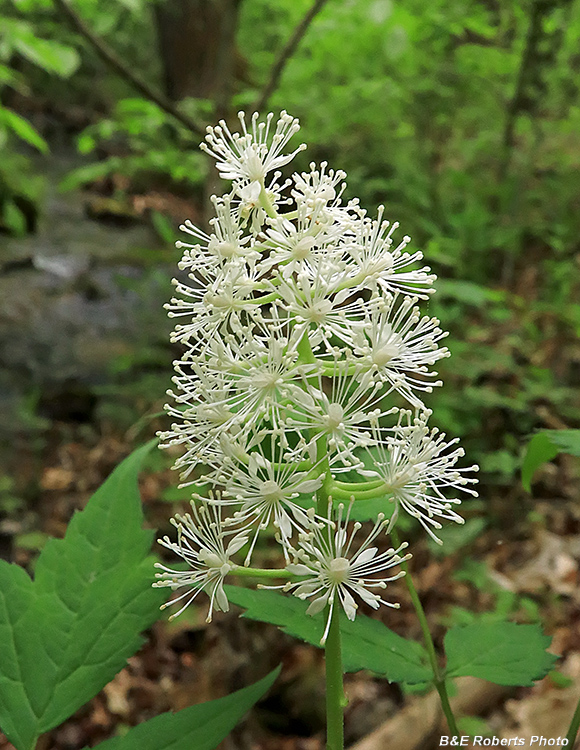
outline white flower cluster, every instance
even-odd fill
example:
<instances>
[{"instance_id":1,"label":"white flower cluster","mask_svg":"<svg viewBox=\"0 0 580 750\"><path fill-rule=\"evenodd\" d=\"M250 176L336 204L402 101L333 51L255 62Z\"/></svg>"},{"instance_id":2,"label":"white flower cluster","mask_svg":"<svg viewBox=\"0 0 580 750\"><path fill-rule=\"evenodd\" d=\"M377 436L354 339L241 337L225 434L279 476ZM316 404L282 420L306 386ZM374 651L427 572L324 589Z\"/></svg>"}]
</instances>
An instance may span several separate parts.
<instances>
[{"instance_id":1,"label":"white flower cluster","mask_svg":"<svg viewBox=\"0 0 580 750\"><path fill-rule=\"evenodd\" d=\"M442 518L462 522L443 492L449 488L474 494L469 469L454 468L463 452L426 424L430 415L421 398L441 383L432 367L450 352L438 344L446 336L437 319L421 315L418 304L432 293L434 277L427 267L417 268L421 252L407 253L408 236L395 243L396 223L369 218L356 201L342 202L345 174L321 164L282 183L280 171L304 146L285 152L288 141L299 129L298 122L283 111L274 129L271 114L262 123L254 113L249 127L240 113L241 133L231 133L224 121L209 130L203 148L216 159L220 176L233 182L230 194L213 198L216 212L210 235L187 222L181 227L190 239L177 245L184 250L180 265L189 282L175 281L177 295L168 306L170 316L180 318L172 339L184 345L184 355L175 365L173 404L166 408L175 421L161 439L165 445L181 445L185 451L176 463L185 484L205 484L204 498L194 494L194 515L177 518L178 542L162 541L190 564L191 571L181 572L162 567L157 585L194 587L185 605L203 588L210 594L212 609L228 609L222 578L244 567L229 560L240 551L248 568L260 531L273 527L286 559L286 588L301 598L315 596L310 613L334 606L336 596L351 620L357 609L349 589L374 608L385 601L369 590L394 579L383 573L401 561L400 549L380 553L371 543L387 523L381 518L356 552L345 527L349 516L331 500L389 496L395 507L391 525L401 508L417 518L433 538ZM336 477L356 470L360 482L341 482Z\"/></svg>"}]
</instances>

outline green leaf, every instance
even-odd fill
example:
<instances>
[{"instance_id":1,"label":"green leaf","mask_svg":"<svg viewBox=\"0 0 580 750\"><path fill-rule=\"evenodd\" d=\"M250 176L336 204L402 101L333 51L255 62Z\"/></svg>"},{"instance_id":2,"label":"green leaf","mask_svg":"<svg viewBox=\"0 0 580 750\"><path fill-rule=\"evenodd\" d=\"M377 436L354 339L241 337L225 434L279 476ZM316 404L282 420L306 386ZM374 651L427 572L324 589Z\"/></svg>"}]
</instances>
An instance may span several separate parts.
<instances>
[{"instance_id":1,"label":"green leaf","mask_svg":"<svg viewBox=\"0 0 580 750\"><path fill-rule=\"evenodd\" d=\"M433 677L426 652L420 644L401 637L376 620L360 615L351 623L341 611L340 627L342 638L344 668L347 673L366 669L386 678L391 682L402 682L413 684L430 682ZM247 610L244 617L276 625L284 632L319 647L325 624L323 615L312 617L306 614L308 604L294 597L284 596L272 591L225 586L229 601Z\"/></svg>"},{"instance_id":2,"label":"green leaf","mask_svg":"<svg viewBox=\"0 0 580 750\"><path fill-rule=\"evenodd\" d=\"M121 160L117 157L110 157L108 159L83 166L75 169L65 176L59 185L59 189L63 191L69 191L77 188L81 186L100 179L116 171L121 165Z\"/></svg>"},{"instance_id":3,"label":"green leaf","mask_svg":"<svg viewBox=\"0 0 580 750\"><path fill-rule=\"evenodd\" d=\"M493 736L486 721L480 717L474 716L461 716L457 721L458 728L461 735L469 735L470 737L474 737L478 735L481 735L485 737L489 736Z\"/></svg>"},{"instance_id":4,"label":"green leaf","mask_svg":"<svg viewBox=\"0 0 580 750\"><path fill-rule=\"evenodd\" d=\"M558 657L545 651L552 639L544 634L538 625L520 625L508 622L481 622L465 626L452 628L446 634L444 644L447 657L447 677L470 676L478 677L501 685L512 686L532 686L535 680L542 679L553 667Z\"/></svg>"},{"instance_id":5,"label":"green leaf","mask_svg":"<svg viewBox=\"0 0 580 750\"><path fill-rule=\"evenodd\" d=\"M18 207L14 201L9 199L5 201L4 205L0 207L0 226L2 226L9 230L14 236L24 236L26 233L26 218L23 213Z\"/></svg>"},{"instance_id":6,"label":"green leaf","mask_svg":"<svg viewBox=\"0 0 580 750\"><path fill-rule=\"evenodd\" d=\"M440 297L447 297L463 303L479 307L490 301L494 301L498 299L498 293L497 291L469 281L446 279L440 279L437 284L437 292Z\"/></svg>"},{"instance_id":7,"label":"green leaf","mask_svg":"<svg viewBox=\"0 0 580 750\"><path fill-rule=\"evenodd\" d=\"M213 750L229 733L251 707L264 695L274 682L280 671L279 667L263 679L226 697L189 707L176 713L167 712L135 727L122 737L115 738L96 745L99 750L171 750Z\"/></svg>"},{"instance_id":8,"label":"green leaf","mask_svg":"<svg viewBox=\"0 0 580 750\"><path fill-rule=\"evenodd\" d=\"M168 217L156 210L152 210L150 216L154 228L161 240L169 244L174 244L175 233L171 222Z\"/></svg>"},{"instance_id":9,"label":"green leaf","mask_svg":"<svg viewBox=\"0 0 580 750\"><path fill-rule=\"evenodd\" d=\"M48 145L45 141L30 124L29 122L16 113L9 109L0 106L0 122L6 126L20 138L34 147L43 153L47 153L49 149Z\"/></svg>"},{"instance_id":10,"label":"green leaf","mask_svg":"<svg viewBox=\"0 0 580 750\"><path fill-rule=\"evenodd\" d=\"M50 539L37 560L34 583L19 566L0 562L0 726L12 743L20 750L32 748L38 735L58 725L97 693L124 666L126 659L138 649L143 641L139 634L158 618L158 608L165 598L161 590L152 588L152 564L149 554L153 533L142 529L143 518L137 483L137 476L142 460L151 447L151 443L137 450L118 467L91 499L84 510L75 514L63 540Z\"/></svg>"},{"instance_id":11,"label":"green leaf","mask_svg":"<svg viewBox=\"0 0 580 750\"><path fill-rule=\"evenodd\" d=\"M544 463L550 461L557 455L562 452L576 456L580 456L580 430L545 430L534 435L528 444L522 467L522 483L525 489L530 492L532 478L537 468Z\"/></svg>"},{"instance_id":12,"label":"green leaf","mask_svg":"<svg viewBox=\"0 0 580 750\"><path fill-rule=\"evenodd\" d=\"M37 38L32 32L19 34L12 39L13 46L22 56L50 73L53 73L63 78L68 78L75 72L81 62L76 49L52 40Z\"/></svg>"}]
</instances>

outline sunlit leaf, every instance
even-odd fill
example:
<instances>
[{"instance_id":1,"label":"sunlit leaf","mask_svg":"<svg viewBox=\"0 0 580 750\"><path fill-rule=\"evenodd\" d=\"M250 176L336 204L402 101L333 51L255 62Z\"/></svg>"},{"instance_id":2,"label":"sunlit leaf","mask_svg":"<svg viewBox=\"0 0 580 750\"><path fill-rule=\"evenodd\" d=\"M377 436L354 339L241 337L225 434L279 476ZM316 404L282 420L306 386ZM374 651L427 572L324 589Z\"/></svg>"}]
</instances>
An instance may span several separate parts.
<instances>
[{"instance_id":1,"label":"sunlit leaf","mask_svg":"<svg viewBox=\"0 0 580 750\"><path fill-rule=\"evenodd\" d=\"M71 47L52 40L41 39L33 35L28 36L24 34L13 39L13 46L21 55L48 72L53 73L63 78L67 78L75 72L80 63L80 58L76 50Z\"/></svg>"}]
</instances>

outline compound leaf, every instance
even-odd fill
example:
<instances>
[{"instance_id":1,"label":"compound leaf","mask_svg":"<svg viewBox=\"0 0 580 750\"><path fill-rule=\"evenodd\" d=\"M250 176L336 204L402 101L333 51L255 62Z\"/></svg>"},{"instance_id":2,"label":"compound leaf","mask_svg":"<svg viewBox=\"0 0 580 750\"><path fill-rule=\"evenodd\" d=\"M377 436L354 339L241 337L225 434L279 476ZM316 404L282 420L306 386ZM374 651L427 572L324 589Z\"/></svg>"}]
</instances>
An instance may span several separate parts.
<instances>
[{"instance_id":1,"label":"compound leaf","mask_svg":"<svg viewBox=\"0 0 580 750\"><path fill-rule=\"evenodd\" d=\"M393 682L404 682L410 684L428 683L433 679L426 652L420 644L401 637L379 622L359 614L351 623L341 611L340 626L342 637L344 671L351 672L367 669ZM319 647L324 628L324 619L322 615L312 617L306 614L307 604L294 597L284 596L272 591L226 586L228 600L247 610L244 617L276 625L284 632Z\"/></svg>"}]
</instances>

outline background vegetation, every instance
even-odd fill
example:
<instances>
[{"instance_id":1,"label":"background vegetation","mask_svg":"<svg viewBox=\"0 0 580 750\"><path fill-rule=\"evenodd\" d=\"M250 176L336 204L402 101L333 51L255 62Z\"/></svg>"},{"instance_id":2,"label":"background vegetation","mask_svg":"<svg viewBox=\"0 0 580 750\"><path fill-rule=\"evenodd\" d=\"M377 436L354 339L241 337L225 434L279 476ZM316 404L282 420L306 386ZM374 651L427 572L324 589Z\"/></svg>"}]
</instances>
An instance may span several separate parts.
<instances>
[{"instance_id":1,"label":"background vegetation","mask_svg":"<svg viewBox=\"0 0 580 750\"><path fill-rule=\"evenodd\" d=\"M114 4L88 0L0 0L0 363L2 464L0 468L3 554L27 564L44 534L60 534L71 512L119 458L161 426L160 410L169 381L171 356L162 304L168 297L177 254L172 245L180 220L207 221L208 194L222 189L198 148L205 126L240 109L285 110L300 118L309 149L292 164L298 170L321 158L348 172L347 197L358 196L371 214L382 203L441 278L428 312L441 318L453 356L439 368L446 385L429 399L437 425L462 439L469 461L482 465L481 501L470 506L471 520L454 548L477 544L481 555L500 539L518 543L542 531L564 537L580 534L577 464L563 456L538 478L535 501L522 489L518 479L524 445L535 430L580 427L580 2L573 0L317 0L120 0ZM163 526L170 510L158 500L179 498L162 470L146 491L152 525ZM554 590L529 599L527 613L545 608ZM575 598L553 620L567 623L580 606ZM463 579L485 586L472 566Z\"/></svg>"}]
</instances>

